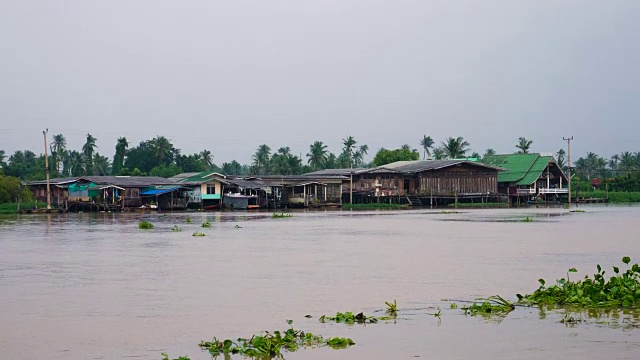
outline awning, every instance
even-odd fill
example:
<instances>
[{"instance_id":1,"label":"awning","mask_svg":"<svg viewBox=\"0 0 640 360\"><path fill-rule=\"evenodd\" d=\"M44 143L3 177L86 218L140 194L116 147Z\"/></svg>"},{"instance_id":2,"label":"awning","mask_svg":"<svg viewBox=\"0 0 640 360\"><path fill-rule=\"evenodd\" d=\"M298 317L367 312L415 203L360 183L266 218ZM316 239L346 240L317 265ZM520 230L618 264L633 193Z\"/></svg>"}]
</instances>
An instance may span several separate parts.
<instances>
[{"instance_id":1,"label":"awning","mask_svg":"<svg viewBox=\"0 0 640 360\"><path fill-rule=\"evenodd\" d=\"M148 189L140 192L140 195L145 196L153 196L160 195L172 192L179 189L179 187L175 187L176 188L151 189Z\"/></svg>"}]
</instances>

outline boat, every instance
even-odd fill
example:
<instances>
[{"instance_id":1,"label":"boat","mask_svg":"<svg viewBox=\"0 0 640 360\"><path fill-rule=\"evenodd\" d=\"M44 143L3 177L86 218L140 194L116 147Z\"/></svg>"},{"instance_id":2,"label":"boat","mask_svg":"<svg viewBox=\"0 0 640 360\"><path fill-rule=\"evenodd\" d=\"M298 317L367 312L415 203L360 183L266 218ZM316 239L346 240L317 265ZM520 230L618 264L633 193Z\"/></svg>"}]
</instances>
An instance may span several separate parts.
<instances>
[{"instance_id":1,"label":"boat","mask_svg":"<svg viewBox=\"0 0 640 360\"><path fill-rule=\"evenodd\" d=\"M221 209L222 205L222 203L220 203L218 204L205 206L204 209L204 210L208 211Z\"/></svg>"},{"instance_id":2,"label":"boat","mask_svg":"<svg viewBox=\"0 0 640 360\"><path fill-rule=\"evenodd\" d=\"M223 204L228 207L232 209L259 209L260 207L258 203L258 195L245 195L238 193L229 193L224 195L223 200Z\"/></svg>"}]
</instances>

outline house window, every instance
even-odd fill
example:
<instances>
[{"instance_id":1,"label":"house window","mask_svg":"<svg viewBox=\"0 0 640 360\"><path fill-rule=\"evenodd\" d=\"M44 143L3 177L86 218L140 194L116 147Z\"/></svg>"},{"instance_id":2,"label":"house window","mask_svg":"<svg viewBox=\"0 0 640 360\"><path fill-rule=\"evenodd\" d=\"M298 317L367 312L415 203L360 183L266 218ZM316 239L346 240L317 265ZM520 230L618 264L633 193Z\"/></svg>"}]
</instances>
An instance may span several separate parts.
<instances>
[{"instance_id":1,"label":"house window","mask_svg":"<svg viewBox=\"0 0 640 360\"><path fill-rule=\"evenodd\" d=\"M216 189L215 185L207 185L207 194L216 194Z\"/></svg>"}]
</instances>

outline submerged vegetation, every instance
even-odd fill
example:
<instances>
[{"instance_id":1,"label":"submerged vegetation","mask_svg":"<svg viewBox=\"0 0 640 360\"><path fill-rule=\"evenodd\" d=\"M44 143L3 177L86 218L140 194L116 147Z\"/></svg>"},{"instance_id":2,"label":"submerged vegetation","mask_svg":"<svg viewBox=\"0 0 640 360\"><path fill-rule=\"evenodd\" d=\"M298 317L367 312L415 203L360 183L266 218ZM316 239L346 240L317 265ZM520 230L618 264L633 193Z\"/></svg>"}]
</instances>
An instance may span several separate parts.
<instances>
[{"instance_id":1,"label":"submerged vegetation","mask_svg":"<svg viewBox=\"0 0 640 360\"><path fill-rule=\"evenodd\" d=\"M293 353L300 348L328 346L335 349L343 349L355 344L352 339L339 337L325 338L321 336L295 329L292 327L284 331L263 332L250 338L239 338L235 341L229 339L223 340L219 340L214 337L212 341L202 341L199 345L201 349L208 350L212 356L223 354L237 354L249 357L265 358L281 356L283 349ZM291 319L286 322L292 324Z\"/></svg>"},{"instance_id":2,"label":"submerged vegetation","mask_svg":"<svg viewBox=\"0 0 640 360\"><path fill-rule=\"evenodd\" d=\"M274 219L288 218L293 217L293 214L287 213L273 213L271 217Z\"/></svg>"},{"instance_id":3,"label":"submerged vegetation","mask_svg":"<svg viewBox=\"0 0 640 360\"><path fill-rule=\"evenodd\" d=\"M600 265L597 265L597 272L591 277L585 276L583 280L575 281L570 281L569 274L577 272L575 268L568 269L566 278L557 279L555 284L547 287L544 279L539 279L540 287L530 295L518 295L519 303L531 305L570 305L584 307L640 307L640 268L638 264L629 265L631 261L630 257L624 256L621 261L628 267L623 273L619 267L613 266L613 275L609 279L605 279L605 272Z\"/></svg>"},{"instance_id":4,"label":"submerged vegetation","mask_svg":"<svg viewBox=\"0 0 640 360\"><path fill-rule=\"evenodd\" d=\"M138 225L139 229L153 229L154 227L154 226L151 222L145 221L140 221Z\"/></svg>"}]
</instances>

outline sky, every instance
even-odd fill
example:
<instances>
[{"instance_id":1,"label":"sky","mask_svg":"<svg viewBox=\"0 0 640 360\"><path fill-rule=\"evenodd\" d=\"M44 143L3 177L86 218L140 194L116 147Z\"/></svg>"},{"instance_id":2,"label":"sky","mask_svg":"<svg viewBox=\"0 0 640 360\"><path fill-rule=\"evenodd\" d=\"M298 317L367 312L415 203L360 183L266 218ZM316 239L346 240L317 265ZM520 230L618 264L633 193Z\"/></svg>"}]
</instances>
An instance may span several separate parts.
<instances>
[{"instance_id":1,"label":"sky","mask_svg":"<svg viewBox=\"0 0 640 360\"><path fill-rule=\"evenodd\" d=\"M397 148L406 143L417 148L423 135L431 135L438 144L447 137L463 136L480 155L490 146L500 153L512 153L519 136L533 140L532 152L554 152L567 145L563 137L573 136L572 157L584 156L589 150L606 157L622 151L640 151L640 0L561 0L461 0L377 1L324 0L320 1L208 0L10 0L0 2L0 148L10 154L21 148L43 153L42 130L65 135L70 149L81 149L88 132L97 138L98 152L112 157L117 138L123 136L133 145L161 134L167 137L185 154L210 149L217 164L235 159L246 164L259 144L267 143L272 149L290 145L293 153L304 157L313 141L322 140L332 152L340 153L342 139L350 135L371 149L367 160L380 148Z\"/></svg>"}]
</instances>

